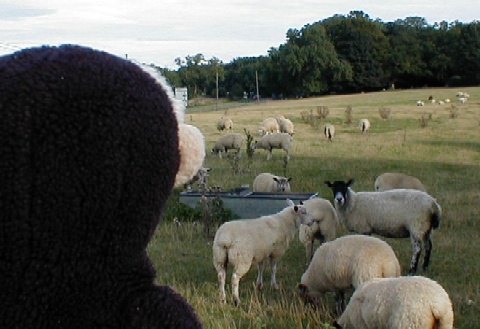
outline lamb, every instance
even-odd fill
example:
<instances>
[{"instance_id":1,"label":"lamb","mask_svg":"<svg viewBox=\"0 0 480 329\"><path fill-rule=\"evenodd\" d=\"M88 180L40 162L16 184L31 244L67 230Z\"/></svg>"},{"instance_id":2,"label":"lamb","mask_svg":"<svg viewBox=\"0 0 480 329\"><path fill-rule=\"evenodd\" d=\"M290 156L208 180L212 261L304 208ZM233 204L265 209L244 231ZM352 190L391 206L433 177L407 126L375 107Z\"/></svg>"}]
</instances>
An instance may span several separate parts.
<instances>
[{"instance_id":1,"label":"lamb","mask_svg":"<svg viewBox=\"0 0 480 329\"><path fill-rule=\"evenodd\" d=\"M287 199L288 206L276 214L265 216L256 219L238 220L223 223L216 232L213 244L213 263L217 272L220 291L220 299L222 303L226 302L225 284L227 265L230 264L234 267L231 282L232 286L233 300L236 306L240 303L239 292L239 283L241 279L249 270L254 263L258 265L258 274L256 282L257 288L261 289L263 285L263 273L266 260L270 259L271 277L271 285L278 290L276 278L276 263L284 255L295 235L300 224L310 224L305 206L299 205L294 205L292 201Z\"/></svg>"},{"instance_id":2,"label":"lamb","mask_svg":"<svg viewBox=\"0 0 480 329\"><path fill-rule=\"evenodd\" d=\"M359 128L362 133L366 133L369 129L370 127L370 123L368 119L361 119L358 124Z\"/></svg>"},{"instance_id":3,"label":"lamb","mask_svg":"<svg viewBox=\"0 0 480 329\"><path fill-rule=\"evenodd\" d=\"M220 159L222 156L222 152L227 153L228 149L233 149L237 150L237 156L239 157L241 153L241 148L243 144L244 140L244 136L239 133L228 134L220 137L217 141L212 149L212 154L218 154Z\"/></svg>"},{"instance_id":4,"label":"lamb","mask_svg":"<svg viewBox=\"0 0 480 329\"><path fill-rule=\"evenodd\" d=\"M262 125L259 129L259 132L261 136L263 136L269 134L278 133L280 132L280 128L277 119L276 119L272 117L268 117L270 118L266 118L262 123Z\"/></svg>"},{"instance_id":5,"label":"lamb","mask_svg":"<svg viewBox=\"0 0 480 329\"><path fill-rule=\"evenodd\" d=\"M394 189L414 189L426 192L426 190L424 186L418 178L401 173L391 172L393 173L384 173L379 176L375 179L374 185L375 191L384 191Z\"/></svg>"},{"instance_id":6,"label":"lamb","mask_svg":"<svg viewBox=\"0 0 480 329\"><path fill-rule=\"evenodd\" d=\"M416 273L419 258L422 251L422 240L425 248L423 271L427 270L429 264L432 248L431 236L432 230L438 228L442 212L440 206L434 198L425 192L409 189L400 189L381 192L355 192L350 187L354 182L353 178L347 182L341 181L325 181L326 185L332 189L336 211L340 220L349 231L365 234L378 234L382 236L394 238L411 238L413 251L410 264L409 275Z\"/></svg>"},{"instance_id":7,"label":"lamb","mask_svg":"<svg viewBox=\"0 0 480 329\"><path fill-rule=\"evenodd\" d=\"M324 134L326 138L328 138L329 141L333 141L334 136L335 132L335 127L331 124L326 124L324 127Z\"/></svg>"},{"instance_id":8,"label":"lamb","mask_svg":"<svg viewBox=\"0 0 480 329\"><path fill-rule=\"evenodd\" d=\"M233 123L232 119L228 118L224 118L222 117L217 123L217 130L220 131L226 130L228 131L232 131L233 129Z\"/></svg>"},{"instance_id":9,"label":"lamb","mask_svg":"<svg viewBox=\"0 0 480 329\"><path fill-rule=\"evenodd\" d=\"M365 282L373 278L382 277L394 277L400 275L400 264L393 250L388 243L378 238L369 236L359 235L346 235L329 242L324 243L317 249L309 266L302 276L298 289L302 298L307 302L311 302L316 303L320 294L330 291L335 292L336 298L336 311L339 316L345 308L345 292L355 289Z\"/></svg>"},{"instance_id":10,"label":"lamb","mask_svg":"<svg viewBox=\"0 0 480 329\"><path fill-rule=\"evenodd\" d=\"M294 133L294 126L291 120L285 118L281 119L281 117L278 121L279 125L279 131L282 133L287 133L291 135L295 134Z\"/></svg>"},{"instance_id":11,"label":"lamb","mask_svg":"<svg viewBox=\"0 0 480 329\"><path fill-rule=\"evenodd\" d=\"M448 294L442 286L435 281L421 276L411 277L375 278L359 286L352 296L344 312L335 324L337 328L350 329L380 329L403 328L428 329L432 328L443 329L453 329L454 315L452 303Z\"/></svg>"},{"instance_id":12,"label":"lamb","mask_svg":"<svg viewBox=\"0 0 480 329\"><path fill-rule=\"evenodd\" d=\"M305 201L301 203L306 207L308 212L312 217L312 226L301 225L299 229L299 240L304 244L306 253L307 265L309 264L313 256L314 244L315 239L320 240L321 243L335 239L338 219L335 209L329 201L325 199L316 197Z\"/></svg>"},{"instance_id":13,"label":"lamb","mask_svg":"<svg viewBox=\"0 0 480 329\"><path fill-rule=\"evenodd\" d=\"M293 137L287 133L274 133L276 134L271 134L263 136L260 140L255 142L252 146L253 149L263 149L268 150L267 160L270 160L272 157L272 149L283 149L286 153L287 161L289 158L289 150L293 142Z\"/></svg>"},{"instance_id":14,"label":"lamb","mask_svg":"<svg viewBox=\"0 0 480 329\"><path fill-rule=\"evenodd\" d=\"M284 177L280 176L276 176L270 173L261 173L254 179L252 191L257 192L272 192L276 193L280 192L284 193L285 192L291 192L290 184L291 178Z\"/></svg>"}]
</instances>

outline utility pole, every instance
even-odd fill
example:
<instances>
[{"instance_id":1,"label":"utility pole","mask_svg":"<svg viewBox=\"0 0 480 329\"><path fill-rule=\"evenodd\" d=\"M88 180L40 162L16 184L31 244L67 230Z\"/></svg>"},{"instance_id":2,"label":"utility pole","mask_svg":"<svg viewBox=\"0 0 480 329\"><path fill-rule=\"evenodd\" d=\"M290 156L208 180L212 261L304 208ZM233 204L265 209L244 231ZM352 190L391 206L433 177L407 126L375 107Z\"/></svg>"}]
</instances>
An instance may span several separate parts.
<instances>
[{"instance_id":1,"label":"utility pole","mask_svg":"<svg viewBox=\"0 0 480 329\"><path fill-rule=\"evenodd\" d=\"M257 71L255 72L256 76L256 94L257 102L259 102L259 92L258 77L258 73Z\"/></svg>"},{"instance_id":2,"label":"utility pole","mask_svg":"<svg viewBox=\"0 0 480 329\"><path fill-rule=\"evenodd\" d=\"M218 81L218 72L216 72L216 110L218 110L218 100L219 96Z\"/></svg>"}]
</instances>

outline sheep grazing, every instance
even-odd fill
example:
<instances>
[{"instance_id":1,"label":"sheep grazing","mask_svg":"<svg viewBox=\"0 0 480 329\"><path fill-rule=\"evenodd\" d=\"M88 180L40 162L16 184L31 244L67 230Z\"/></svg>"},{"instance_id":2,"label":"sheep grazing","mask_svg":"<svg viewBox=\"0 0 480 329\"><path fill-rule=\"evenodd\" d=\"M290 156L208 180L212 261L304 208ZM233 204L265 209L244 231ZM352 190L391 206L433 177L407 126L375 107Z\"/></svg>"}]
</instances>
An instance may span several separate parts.
<instances>
[{"instance_id":1,"label":"sheep grazing","mask_svg":"<svg viewBox=\"0 0 480 329\"><path fill-rule=\"evenodd\" d=\"M349 231L365 234L370 234L374 233L382 236L394 238L411 238L413 250L408 275L415 275L422 248L422 240L425 248L425 253L423 265L423 271L427 270L430 259L432 247L431 236L432 230L438 228L441 216L441 208L434 198L425 192L409 189L399 189L380 192L355 192L349 187L354 183L354 179L347 182L341 181L330 182L325 180L326 185L332 189L335 209L340 220Z\"/></svg>"},{"instance_id":2,"label":"sheep grazing","mask_svg":"<svg viewBox=\"0 0 480 329\"><path fill-rule=\"evenodd\" d=\"M309 266L302 276L298 289L302 298L307 302L317 303L318 297L325 292L336 292L336 311L339 316L345 308L345 292L355 289L363 283L373 278L384 277L394 277L400 275L400 264L394 252L388 243L378 238L364 235L347 235L325 243L317 249Z\"/></svg>"},{"instance_id":3,"label":"sheep grazing","mask_svg":"<svg viewBox=\"0 0 480 329\"><path fill-rule=\"evenodd\" d=\"M233 129L233 123L232 119L228 118L221 118L217 123L217 130L220 131L226 130L227 131L232 131Z\"/></svg>"},{"instance_id":4,"label":"sheep grazing","mask_svg":"<svg viewBox=\"0 0 480 329\"><path fill-rule=\"evenodd\" d=\"M338 218L335 210L331 203L327 200L322 198L314 198L301 202L307 209L308 213L312 218L312 222L311 226L301 225L299 229L299 239L305 246L307 265L309 264L313 256L314 246L315 240L320 240L321 243L335 239L336 237Z\"/></svg>"},{"instance_id":5,"label":"sheep grazing","mask_svg":"<svg viewBox=\"0 0 480 329\"><path fill-rule=\"evenodd\" d=\"M287 133L274 133L276 134L271 134L263 136L260 140L255 142L252 146L253 149L263 149L268 150L267 160L270 160L272 157L272 149L282 149L286 152L287 160L289 159L289 150L293 142L293 137Z\"/></svg>"},{"instance_id":6,"label":"sheep grazing","mask_svg":"<svg viewBox=\"0 0 480 329\"><path fill-rule=\"evenodd\" d=\"M272 192L276 193L280 192L282 193L287 192L291 192L290 184L291 178L284 177L280 176L276 176L270 173L261 173L254 179L253 184L253 192Z\"/></svg>"},{"instance_id":7,"label":"sheep grazing","mask_svg":"<svg viewBox=\"0 0 480 329\"><path fill-rule=\"evenodd\" d=\"M412 189L419 190L425 192L427 191L424 186L418 178L401 173L383 173L376 178L374 184L375 191L384 191L394 189Z\"/></svg>"},{"instance_id":8,"label":"sheep grazing","mask_svg":"<svg viewBox=\"0 0 480 329\"><path fill-rule=\"evenodd\" d=\"M256 219L238 220L223 223L216 232L213 244L213 263L218 275L221 302L226 303L225 282L228 263L234 267L231 282L232 286L233 300L236 305L240 304L239 291L239 283L241 279L249 270L254 263L258 265L258 274L256 282L257 288L261 289L263 285L263 273L266 260L270 259L271 277L271 283L274 288L278 289L276 278L276 263L284 255L295 235L300 224L309 224L306 209L303 205L294 205L292 201L287 199L288 206L276 214L265 216Z\"/></svg>"},{"instance_id":9,"label":"sheep grazing","mask_svg":"<svg viewBox=\"0 0 480 329\"><path fill-rule=\"evenodd\" d=\"M294 126L291 120L284 118L280 118L278 119L279 127L279 131L282 133L287 133L291 135L295 134L294 133Z\"/></svg>"},{"instance_id":10,"label":"sheep grazing","mask_svg":"<svg viewBox=\"0 0 480 329\"><path fill-rule=\"evenodd\" d=\"M330 141L333 141L334 136L335 132L335 127L331 124L326 124L323 129L325 137Z\"/></svg>"},{"instance_id":11,"label":"sheep grazing","mask_svg":"<svg viewBox=\"0 0 480 329\"><path fill-rule=\"evenodd\" d=\"M351 329L380 329L403 328L428 329L434 328L439 329L453 329L454 321L454 313L451 299L443 287L435 281L421 276L412 276L410 277L380 278L375 278L359 286L352 296L344 312L335 324L336 328Z\"/></svg>"},{"instance_id":12,"label":"sheep grazing","mask_svg":"<svg viewBox=\"0 0 480 329\"><path fill-rule=\"evenodd\" d=\"M244 136L239 133L228 134L223 136L219 138L212 149L212 154L218 154L220 159L222 156L222 151L226 154L229 149L233 149L237 151L237 156L239 157L241 153L241 148L243 144L244 140Z\"/></svg>"},{"instance_id":13,"label":"sheep grazing","mask_svg":"<svg viewBox=\"0 0 480 329\"><path fill-rule=\"evenodd\" d=\"M265 136L263 135L278 133L280 132L280 128L277 119L272 117L268 117L270 118L266 118L262 123L262 125L259 129L259 132L260 136Z\"/></svg>"},{"instance_id":14,"label":"sheep grazing","mask_svg":"<svg viewBox=\"0 0 480 329\"><path fill-rule=\"evenodd\" d=\"M424 106L425 104L423 101L419 100L416 102L416 106Z\"/></svg>"},{"instance_id":15,"label":"sheep grazing","mask_svg":"<svg viewBox=\"0 0 480 329\"><path fill-rule=\"evenodd\" d=\"M370 123L368 119L363 119L359 120L358 126L361 132L361 133L365 133L369 130L370 126Z\"/></svg>"}]
</instances>

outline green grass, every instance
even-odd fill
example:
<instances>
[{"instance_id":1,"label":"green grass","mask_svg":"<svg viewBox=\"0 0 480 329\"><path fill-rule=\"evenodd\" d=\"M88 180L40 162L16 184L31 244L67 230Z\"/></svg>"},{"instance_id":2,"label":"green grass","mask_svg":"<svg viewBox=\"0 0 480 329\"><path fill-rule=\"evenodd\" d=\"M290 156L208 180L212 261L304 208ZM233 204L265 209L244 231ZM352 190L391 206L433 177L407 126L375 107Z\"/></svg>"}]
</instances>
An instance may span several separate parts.
<instances>
[{"instance_id":1,"label":"green grass","mask_svg":"<svg viewBox=\"0 0 480 329\"><path fill-rule=\"evenodd\" d=\"M373 93L270 102L221 111L187 114L188 122L199 127L206 136L207 151L221 134L215 129L215 122L222 116L230 116L234 122L234 130L243 133L245 127L255 136L260 122L267 117L282 114L295 123L294 143L290 161L285 167L282 152L274 149L272 161L266 161L266 152L258 149L249 165L245 152L234 172L231 159L219 159L208 155L204 165L211 168L208 186L220 185L224 190L251 183L258 173L269 172L294 178L291 183L293 191L318 192L322 197L332 200L331 193L322 181L355 178L355 190L372 190L374 177L385 171L399 171L418 177L444 209L440 227L433 234L433 252L429 271L423 274L436 280L448 291L454 304L456 328L480 328L480 266L477 243L480 238L480 88L462 88L472 96L466 104L455 103L456 89L441 88ZM172 193L163 219L149 245L149 253L158 271L157 283L171 285L186 297L195 308L206 328L328 328L333 319L334 300L328 293L318 310L305 306L300 300L295 289L305 268L304 248L296 239L278 265L277 278L281 287L280 291L273 291L267 283L261 292L254 290L256 268L252 268L242 280L240 286L241 305L237 308L231 304L220 305L216 274L212 264L211 237L204 237L202 225L193 225L187 211L176 201L177 193ZM397 254L402 266L402 273L406 273L411 252L410 239L387 239ZM300 112L314 110L321 105L330 107L330 115L323 121L318 121L314 127L303 122ZM430 105L415 107L416 100L426 100L431 93L437 99L450 98L459 109L459 116L452 120L449 115L450 105ZM334 141L329 143L322 133L322 125L327 122L336 124L336 135ZM364 136L359 133L356 123L363 116L372 122L371 130ZM381 120L378 110L382 106L392 108L391 117L387 120ZM346 106L353 106L353 125L344 124ZM419 119L423 113L432 113L432 119L425 128L420 127ZM171 224L171 216L176 216L185 223L179 227ZM265 270L265 281L269 282L269 271ZM227 299L232 296L227 288ZM339 234L347 233L342 229Z\"/></svg>"}]
</instances>

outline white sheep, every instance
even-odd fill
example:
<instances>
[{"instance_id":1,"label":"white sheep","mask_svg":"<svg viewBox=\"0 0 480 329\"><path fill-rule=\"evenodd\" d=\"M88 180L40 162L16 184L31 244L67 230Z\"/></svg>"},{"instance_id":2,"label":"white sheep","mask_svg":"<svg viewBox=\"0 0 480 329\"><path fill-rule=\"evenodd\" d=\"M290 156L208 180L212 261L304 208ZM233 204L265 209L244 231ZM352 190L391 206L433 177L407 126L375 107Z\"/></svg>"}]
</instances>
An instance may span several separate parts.
<instances>
[{"instance_id":1,"label":"white sheep","mask_svg":"<svg viewBox=\"0 0 480 329\"><path fill-rule=\"evenodd\" d=\"M273 193L282 192L291 192L290 182L291 178L279 176L274 175L270 173L262 173L257 175L253 182L253 186L252 188L253 192L275 192Z\"/></svg>"},{"instance_id":2,"label":"white sheep","mask_svg":"<svg viewBox=\"0 0 480 329\"><path fill-rule=\"evenodd\" d=\"M373 278L399 276L401 271L399 262L394 252L388 243L376 237L361 235L347 235L325 243L317 249L309 266L302 276L298 289L302 298L307 302L317 303L317 299L326 292L334 292L336 296L336 311L339 316L345 308L345 293L355 289L363 283Z\"/></svg>"},{"instance_id":3,"label":"white sheep","mask_svg":"<svg viewBox=\"0 0 480 329\"><path fill-rule=\"evenodd\" d=\"M236 305L240 304L239 291L239 284L242 277L248 272L252 265L257 264L258 268L258 274L256 282L257 288L261 289L263 285L263 273L266 260L270 260L271 276L271 285L278 290L276 278L276 263L283 256L294 238L300 224L309 224L306 209L303 205L294 205L292 201L287 199L288 206L276 214L261 217L256 219L237 220L223 223L216 232L213 244L213 264L217 272L220 291L220 299L222 303L226 302L225 284L227 267L228 263L234 267L231 280L233 300Z\"/></svg>"},{"instance_id":4,"label":"white sheep","mask_svg":"<svg viewBox=\"0 0 480 329\"><path fill-rule=\"evenodd\" d=\"M451 299L443 287L435 281L421 276L408 276L410 277L376 278L364 283L356 289L341 317L337 320L336 327L346 329L390 329L394 328L437 329L453 329L454 321L454 313Z\"/></svg>"},{"instance_id":5,"label":"white sheep","mask_svg":"<svg viewBox=\"0 0 480 329\"><path fill-rule=\"evenodd\" d=\"M280 132L280 128L277 119L272 117L268 117L270 118L266 118L262 123L262 125L259 129L259 133L261 137L262 136L269 134L278 133Z\"/></svg>"},{"instance_id":6,"label":"white sheep","mask_svg":"<svg viewBox=\"0 0 480 329\"><path fill-rule=\"evenodd\" d=\"M233 129L233 123L232 119L228 118L224 118L222 117L217 123L217 130L220 131L226 130L228 131L232 131Z\"/></svg>"},{"instance_id":7,"label":"white sheep","mask_svg":"<svg viewBox=\"0 0 480 329\"><path fill-rule=\"evenodd\" d=\"M321 243L335 239L336 237L338 218L335 210L329 200L317 197L301 202L307 209L308 213L312 218L312 222L311 226L301 225L299 229L299 239L305 246L307 265L309 264L313 256L314 248L314 241L319 239Z\"/></svg>"},{"instance_id":8,"label":"white sheep","mask_svg":"<svg viewBox=\"0 0 480 329\"><path fill-rule=\"evenodd\" d=\"M368 119L360 119L358 123L358 126L360 130L362 133L366 133L369 129L370 127L370 123Z\"/></svg>"},{"instance_id":9,"label":"white sheep","mask_svg":"<svg viewBox=\"0 0 480 329\"><path fill-rule=\"evenodd\" d=\"M419 100L416 102L416 106L424 106L425 104L423 101Z\"/></svg>"},{"instance_id":10,"label":"white sheep","mask_svg":"<svg viewBox=\"0 0 480 329\"><path fill-rule=\"evenodd\" d=\"M452 101L448 98L447 98L443 101L448 104L449 103Z\"/></svg>"},{"instance_id":11,"label":"white sheep","mask_svg":"<svg viewBox=\"0 0 480 329\"><path fill-rule=\"evenodd\" d=\"M293 142L293 138L290 134L286 133L273 133L275 134L264 135L260 140L255 142L252 146L253 149L264 149L268 151L267 160L270 160L272 157L272 149L282 149L286 152L287 160L289 159L289 150Z\"/></svg>"},{"instance_id":12,"label":"white sheep","mask_svg":"<svg viewBox=\"0 0 480 329\"><path fill-rule=\"evenodd\" d=\"M384 173L380 175L375 179L374 186L375 191L384 191L394 189L414 189L426 192L426 190L424 186L418 178L408 175L401 173L393 172L391 173Z\"/></svg>"},{"instance_id":13,"label":"white sheep","mask_svg":"<svg viewBox=\"0 0 480 329\"><path fill-rule=\"evenodd\" d=\"M326 185L332 189L335 209L340 220L348 230L362 234L370 234L374 233L382 236L394 238L411 238L413 250L408 274L412 275L416 273L418 262L422 249L422 240L424 244L425 252L423 270L427 270L430 259L432 247L431 236L432 230L438 228L442 212L440 206L433 197L425 192L411 189L398 189L381 192L356 192L349 187L355 182L351 178L348 182L340 181L325 181Z\"/></svg>"},{"instance_id":14,"label":"white sheep","mask_svg":"<svg viewBox=\"0 0 480 329\"><path fill-rule=\"evenodd\" d=\"M278 121L279 125L279 131L282 133L289 133L287 134L293 135L294 133L294 125L291 120L285 118L281 119L281 117Z\"/></svg>"},{"instance_id":15,"label":"white sheep","mask_svg":"<svg viewBox=\"0 0 480 329\"><path fill-rule=\"evenodd\" d=\"M323 129L325 137L330 141L333 141L334 136L335 132L335 127L331 124L326 124Z\"/></svg>"},{"instance_id":16,"label":"white sheep","mask_svg":"<svg viewBox=\"0 0 480 329\"><path fill-rule=\"evenodd\" d=\"M218 154L221 159L222 157L222 152L228 153L226 152L230 149L234 149L237 150L237 156L240 156L241 152L241 148L243 144L244 138L243 134L237 133L231 133L233 134L228 134L223 136L219 138L212 149L212 154Z\"/></svg>"}]
</instances>

